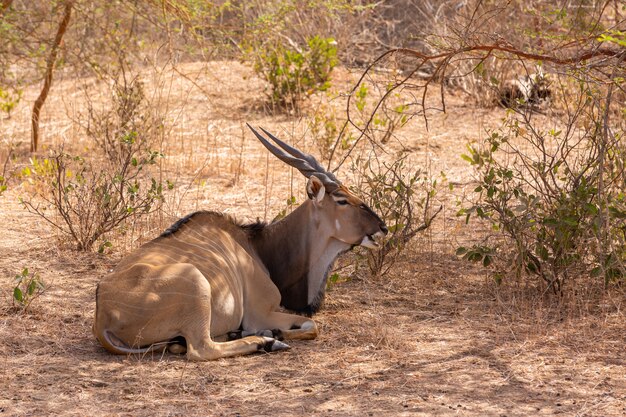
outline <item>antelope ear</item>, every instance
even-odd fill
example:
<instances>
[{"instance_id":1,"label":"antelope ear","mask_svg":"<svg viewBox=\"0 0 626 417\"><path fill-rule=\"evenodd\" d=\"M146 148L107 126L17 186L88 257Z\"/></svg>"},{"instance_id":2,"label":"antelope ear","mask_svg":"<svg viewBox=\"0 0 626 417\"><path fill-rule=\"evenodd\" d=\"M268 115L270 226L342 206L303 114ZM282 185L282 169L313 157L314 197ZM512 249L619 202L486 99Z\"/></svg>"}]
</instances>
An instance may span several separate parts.
<instances>
[{"instance_id":1,"label":"antelope ear","mask_svg":"<svg viewBox=\"0 0 626 417\"><path fill-rule=\"evenodd\" d=\"M311 175L307 184L307 193L309 198L317 202L321 202L325 195L325 188L322 182L315 175Z\"/></svg>"}]
</instances>

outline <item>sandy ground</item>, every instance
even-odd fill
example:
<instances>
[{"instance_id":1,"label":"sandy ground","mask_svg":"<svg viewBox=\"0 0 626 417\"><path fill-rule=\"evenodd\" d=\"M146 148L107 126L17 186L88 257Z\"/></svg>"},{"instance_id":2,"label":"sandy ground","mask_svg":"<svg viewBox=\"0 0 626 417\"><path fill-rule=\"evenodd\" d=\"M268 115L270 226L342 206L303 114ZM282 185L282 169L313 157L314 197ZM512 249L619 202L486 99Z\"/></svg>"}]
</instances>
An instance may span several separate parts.
<instances>
[{"instance_id":1,"label":"sandy ground","mask_svg":"<svg viewBox=\"0 0 626 417\"><path fill-rule=\"evenodd\" d=\"M447 114L433 115L428 132L417 118L404 128L402 136L416 163L428 166L432 172L444 171L456 188L438 196L445 209L427 234L421 236L387 276L372 278L357 276L330 289L323 310L315 317L322 334L314 341L292 342L290 351L195 363L174 355L123 357L107 354L91 334L95 285L126 251L153 237L175 217L197 208L226 211L245 219L270 218L283 207L290 191L302 198L303 181L268 156L243 127L244 120L291 136L297 141L305 123L301 118L268 115L263 111L262 86L246 67L236 62L184 65L186 77L145 79L160 86L174 104L168 113L175 127L163 148L168 160L163 169L179 181L162 218L146 225L136 237L122 239L110 255L76 253L59 244L57 233L36 216L25 211L17 201L23 190L16 182L0 199L0 217L3 229L0 241L0 416L83 415L163 416L346 415L416 415L519 416L543 415L626 416L626 326L623 294L608 294L581 313L554 314L556 307L541 307L496 291L485 272L454 257L455 242L473 237L474 230L457 222L455 201L470 187L468 169L459 156L466 142L500 121L502 110L477 110L453 96ZM78 114L80 97L71 98L77 81L67 79L56 85L57 101L46 106L43 133L51 145L76 137L66 114ZM48 288L26 313L17 314L10 308L12 278L25 266L40 273ZM2 124L3 134L25 147L27 107ZM348 87L353 75L340 69L338 84ZM25 163L28 156L22 152L17 163ZM202 88L193 90L191 80Z\"/></svg>"}]
</instances>

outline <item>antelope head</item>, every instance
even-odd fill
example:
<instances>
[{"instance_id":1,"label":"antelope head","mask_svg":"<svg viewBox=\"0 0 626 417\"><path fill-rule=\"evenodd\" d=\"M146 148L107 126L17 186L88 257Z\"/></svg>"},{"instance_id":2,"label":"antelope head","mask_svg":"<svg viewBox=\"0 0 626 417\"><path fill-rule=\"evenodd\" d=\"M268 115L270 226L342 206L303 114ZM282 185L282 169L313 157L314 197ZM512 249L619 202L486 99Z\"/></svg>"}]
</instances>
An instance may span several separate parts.
<instances>
[{"instance_id":1,"label":"antelope head","mask_svg":"<svg viewBox=\"0 0 626 417\"><path fill-rule=\"evenodd\" d=\"M371 249L379 246L377 240L387 234L388 230L385 224L376 213L339 181L334 174L324 169L312 155L306 154L280 140L263 128L260 129L281 148L276 147L248 124L248 126L265 147L280 160L297 169L309 180L307 184L307 195L317 209L316 221L324 225L331 237L352 247L360 245Z\"/></svg>"},{"instance_id":2,"label":"antelope head","mask_svg":"<svg viewBox=\"0 0 626 417\"><path fill-rule=\"evenodd\" d=\"M362 201L341 184L326 184L314 174L310 176L307 186L307 193L314 205L319 208L320 223L329 225L329 236L352 247L359 245L372 249L379 246L377 240L387 234L387 228L383 221Z\"/></svg>"}]
</instances>

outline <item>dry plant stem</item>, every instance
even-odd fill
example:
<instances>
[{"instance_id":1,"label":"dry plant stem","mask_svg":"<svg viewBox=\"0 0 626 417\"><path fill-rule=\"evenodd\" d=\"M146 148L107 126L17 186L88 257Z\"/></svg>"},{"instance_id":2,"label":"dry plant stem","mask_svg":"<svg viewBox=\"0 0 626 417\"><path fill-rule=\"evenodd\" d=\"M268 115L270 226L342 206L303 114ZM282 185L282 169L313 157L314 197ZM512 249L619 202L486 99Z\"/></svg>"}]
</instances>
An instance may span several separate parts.
<instances>
[{"instance_id":1,"label":"dry plant stem","mask_svg":"<svg viewBox=\"0 0 626 417\"><path fill-rule=\"evenodd\" d=\"M609 85L605 103L605 109L603 117L603 126L601 138L602 142L598 154L598 167L599 171L598 176L599 180L598 185L598 194L603 200L599 206L600 208L598 234L597 238L601 253L606 257L609 252L606 246L608 242L608 230L605 226L610 215L607 202L607 197L604 191L605 184L604 181L604 166L605 162L607 145L610 139L609 124L609 119L613 88L616 82L611 82ZM626 56L626 51L620 55L618 62L613 69L610 79L614 81L617 71L621 66ZM601 263L602 272L604 276L607 276L605 269L604 263ZM605 278L605 288L608 288L609 281Z\"/></svg>"},{"instance_id":2,"label":"dry plant stem","mask_svg":"<svg viewBox=\"0 0 626 417\"><path fill-rule=\"evenodd\" d=\"M429 202L431 197L427 195L427 201L424 205L423 223L421 225L407 233L401 235L399 239L392 239L386 242L380 251L382 260L396 247L407 243L420 232L421 232L429 228L434 220L443 209L443 205L440 205L436 212L429 217L427 212L430 207ZM387 268L379 273L380 276L385 276L390 270L394 266L396 258L401 254L398 251L392 261L388 263Z\"/></svg>"},{"instance_id":3,"label":"dry plant stem","mask_svg":"<svg viewBox=\"0 0 626 417\"><path fill-rule=\"evenodd\" d=\"M6 157L4 162L2 171L1 176L6 178L7 167L12 155L13 155L13 151L14 149L12 144L9 144L9 150Z\"/></svg>"},{"instance_id":4,"label":"dry plant stem","mask_svg":"<svg viewBox=\"0 0 626 417\"><path fill-rule=\"evenodd\" d=\"M31 117L32 131L30 151L35 152L37 151L39 139L39 130L40 112L46 100L52 84L52 80L55 63L58 53L59 47L70 22L74 2L71 0L66 0L64 8L63 17L60 23L54 40L47 59L45 76L44 80L44 84L40 93L34 104Z\"/></svg>"}]
</instances>

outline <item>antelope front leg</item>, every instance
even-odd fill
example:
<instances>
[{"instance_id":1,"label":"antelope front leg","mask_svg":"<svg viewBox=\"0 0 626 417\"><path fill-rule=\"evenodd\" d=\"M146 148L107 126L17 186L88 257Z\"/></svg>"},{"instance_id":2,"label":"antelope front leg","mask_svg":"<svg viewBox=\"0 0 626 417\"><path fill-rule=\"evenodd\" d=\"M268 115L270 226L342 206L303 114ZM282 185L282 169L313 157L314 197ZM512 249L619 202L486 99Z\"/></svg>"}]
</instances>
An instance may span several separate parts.
<instances>
[{"instance_id":1,"label":"antelope front leg","mask_svg":"<svg viewBox=\"0 0 626 417\"><path fill-rule=\"evenodd\" d=\"M271 331L273 336L279 339L304 340L308 340L315 339L318 335L318 331L316 323L312 320L306 317L296 315L277 312L273 312L265 317L252 319L248 321L244 319L242 336L253 334L264 334L264 331Z\"/></svg>"}]
</instances>

